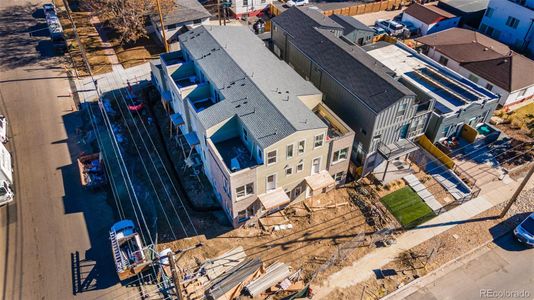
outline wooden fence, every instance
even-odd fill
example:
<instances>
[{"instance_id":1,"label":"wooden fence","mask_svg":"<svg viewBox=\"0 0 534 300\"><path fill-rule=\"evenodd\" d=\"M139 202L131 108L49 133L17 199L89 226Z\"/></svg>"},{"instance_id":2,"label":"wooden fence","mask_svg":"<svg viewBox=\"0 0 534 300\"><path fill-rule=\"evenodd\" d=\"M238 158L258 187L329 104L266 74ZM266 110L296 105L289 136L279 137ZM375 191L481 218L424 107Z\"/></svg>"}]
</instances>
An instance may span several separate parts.
<instances>
[{"instance_id":1,"label":"wooden fence","mask_svg":"<svg viewBox=\"0 0 534 300\"><path fill-rule=\"evenodd\" d=\"M426 150L439 160L446 166L450 169L452 169L455 165L454 161L446 154L437 147L434 144L433 146L432 142L424 135L419 138L418 142L421 146L422 148Z\"/></svg>"},{"instance_id":2,"label":"wooden fence","mask_svg":"<svg viewBox=\"0 0 534 300\"><path fill-rule=\"evenodd\" d=\"M351 16L364 14L382 11L389 10L399 7L403 5L407 5L410 1L402 0L384 0L371 3L364 3L353 5L349 5L346 7L336 9L326 10L322 11L324 15L328 16L336 14ZM270 4L270 10L271 14L277 16L283 11L274 5Z\"/></svg>"}]
</instances>

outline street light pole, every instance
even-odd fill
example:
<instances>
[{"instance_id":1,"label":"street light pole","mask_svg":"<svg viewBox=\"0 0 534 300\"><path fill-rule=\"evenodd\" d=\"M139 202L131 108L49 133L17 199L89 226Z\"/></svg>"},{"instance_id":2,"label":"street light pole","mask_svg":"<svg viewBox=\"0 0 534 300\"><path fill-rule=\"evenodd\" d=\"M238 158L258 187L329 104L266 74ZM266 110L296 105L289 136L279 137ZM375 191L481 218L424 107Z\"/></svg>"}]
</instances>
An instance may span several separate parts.
<instances>
[{"instance_id":1,"label":"street light pole","mask_svg":"<svg viewBox=\"0 0 534 300\"><path fill-rule=\"evenodd\" d=\"M522 191L527 183L534 173L534 165L533 165L526 176L523 180L520 185L515 192L512 197L509 201L506 206L501 213L499 217L499 218L503 218L509 210L510 209L512 205L517 199L519 195Z\"/></svg>"},{"instance_id":2,"label":"street light pole","mask_svg":"<svg viewBox=\"0 0 534 300\"><path fill-rule=\"evenodd\" d=\"M159 14L160 22L162 33L163 40L165 48L165 52L169 52L169 48L168 43L166 37L165 29L163 21L163 16L161 10L160 1L158 0L156 0L158 12Z\"/></svg>"}]
</instances>

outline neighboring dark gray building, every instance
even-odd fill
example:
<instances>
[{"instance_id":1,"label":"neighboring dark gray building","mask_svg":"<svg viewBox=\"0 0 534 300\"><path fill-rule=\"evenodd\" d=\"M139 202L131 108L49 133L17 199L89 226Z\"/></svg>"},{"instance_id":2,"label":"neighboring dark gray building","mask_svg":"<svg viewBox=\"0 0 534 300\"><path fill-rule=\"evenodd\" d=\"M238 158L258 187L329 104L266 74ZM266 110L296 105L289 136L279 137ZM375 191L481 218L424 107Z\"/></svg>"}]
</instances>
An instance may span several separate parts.
<instances>
[{"instance_id":1,"label":"neighboring dark gray building","mask_svg":"<svg viewBox=\"0 0 534 300\"><path fill-rule=\"evenodd\" d=\"M348 44L341 39L344 27L315 10L307 8L291 8L280 15L272 19L272 36L274 52L296 70L301 76L310 81L324 93L324 102L356 132L353 148L353 161L362 166L362 171L364 175L386 160L395 159L417 148L412 142L413 139L423 134L433 105L433 100L424 98L418 98L415 93L394 79L394 73L358 46Z\"/></svg>"},{"instance_id":2,"label":"neighboring dark gray building","mask_svg":"<svg viewBox=\"0 0 534 300\"><path fill-rule=\"evenodd\" d=\"M343 30L342 37L351 43L356 44L361 46L370 43L375 33L374 30L352 17L343 15L333 14L330 18L339 24L343 26Z\"/></svg>"}]
</instances>

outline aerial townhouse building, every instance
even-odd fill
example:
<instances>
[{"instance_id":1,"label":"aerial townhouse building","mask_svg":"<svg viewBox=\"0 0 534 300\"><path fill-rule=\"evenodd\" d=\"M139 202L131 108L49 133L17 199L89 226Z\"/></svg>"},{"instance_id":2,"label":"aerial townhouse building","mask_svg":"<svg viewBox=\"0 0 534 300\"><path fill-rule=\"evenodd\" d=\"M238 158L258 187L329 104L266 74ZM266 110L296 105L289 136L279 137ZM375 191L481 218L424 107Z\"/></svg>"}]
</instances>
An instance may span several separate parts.
<instances>
[{"instance_id":1,"label":"aerial townhouse building","mask_svg":"<svg viewBox=\"0 0 534 300\"><path fill-rule=\"evenodd\" d=\"M379 60L392 70L399 81L416 93L422 99L432 99L435 103L425 134L433 143L450 138L460 136L465 124L482 132L482 126L487 129L490 125L484 123L488 122L498 104L499 96L424 55L419 53L402 43L392 44L384 42L381 42L363 47L370 55Z\"/></svg>"},{"instance_id":2,"label":"aerial townhouse building","mask_svg":"<svg viewBox=\"0 0 534 300\"><path fill-rule=\"evenodd\" d=\"M310 83L303 79L286 64L275 57L247 27L202 26L180 36L181 50L161 55L160 61L151 64L154 83L160 91L164 100L169 101L172 111L171 120L177 126L194 153L200 158L202 169L211 183L214 191L232 224L238 226L251 217L256 217L280 209L292 201L296 201L324 192L345 181L355 133L322 102L322 93Z\"/></svg>"},{"instance_id":3,"label":"aerial townhouse building","mask_svg":"<svg viewBox=\"0 0 534 300\"><path fill-rule=\"evenodd\" d=\"M346 123L356 132L352 151L353 160L361 166L364 175L381 165L405 155L418 148L413 141L424 133L434 103L432 99L421 97L396 80L393 72L358 46L348 43L341 38L344 27L315 9L303 8L290 8L280 15L272 19L272 29L273 51L303 77L313 83L324 95L324 102Z\"/></svg>"}]
</instances>

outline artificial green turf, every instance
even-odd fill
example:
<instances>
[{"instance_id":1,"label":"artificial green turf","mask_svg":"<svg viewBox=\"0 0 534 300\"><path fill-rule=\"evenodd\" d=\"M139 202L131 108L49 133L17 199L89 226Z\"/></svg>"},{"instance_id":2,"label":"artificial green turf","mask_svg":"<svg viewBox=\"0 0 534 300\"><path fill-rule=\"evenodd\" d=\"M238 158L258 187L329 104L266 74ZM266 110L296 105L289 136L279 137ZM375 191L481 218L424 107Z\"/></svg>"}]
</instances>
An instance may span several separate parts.
<instances>
[{"instance_id":1,"label":"artificial green turf","mask_svg":"<svg viewBox=\"0 0 534 300\"><path fill-rule=\"evenodd\" d=\"M408 186L387 195L381 199L381 201L405 228L411 228L433 217L434 213L430 207L422 201L423 200Z\"/></svg>"}]
</instances>

